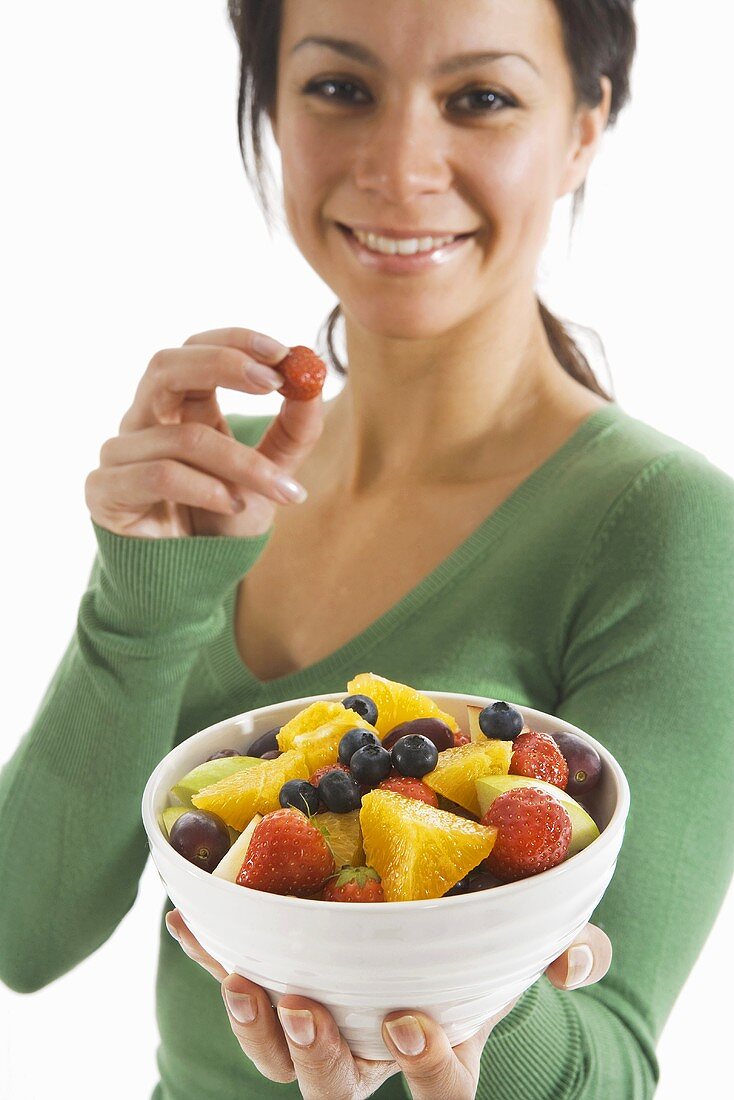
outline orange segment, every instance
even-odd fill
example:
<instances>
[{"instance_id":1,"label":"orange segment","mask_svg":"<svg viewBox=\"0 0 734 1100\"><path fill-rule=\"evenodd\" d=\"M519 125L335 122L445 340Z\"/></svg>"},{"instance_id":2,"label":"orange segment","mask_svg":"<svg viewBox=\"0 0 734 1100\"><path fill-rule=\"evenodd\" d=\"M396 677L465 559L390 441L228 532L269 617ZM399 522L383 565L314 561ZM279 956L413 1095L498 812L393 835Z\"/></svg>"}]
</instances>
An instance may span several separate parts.
<instances>
[{"instance_id":1,"label":"orange segment","mask_svg":"<svg viewBox=\"0 0 734 1100\"><path fill-rule=\"evenodd\" d=\"M324 832L325 838L334 853L336 870L345 865L362 866L364 859L359 809L341 814L328 811L314 815L311 819L312 823Z\"/></svg>"},{"instance_id":2,"label":"orange segment","mask_svg":"<svg viewBox=\"0 0 734 1100\"><path fill-rule=\"evenodd\" d=\"M299 733L294 739L293 748L301 751L306 758L309 768L309 775L322 766L338 762L338 747L341 739L348 730L357 727L367 729L379 736L374 728L354 711L342 708L342 715L324 723L315 730Z\"/></svg>"},{"instance_id":3,"label":"orange segment","mask_svg":"<svg viewBox=\"0 0 734 1100\"><path fill-rule=\"evenodd\" d=\"M406 901L440 897L490 854L496 838L498 829L481 825L388 790L374 789L363 797L360 815L366 864L375 868L381 876L386 901Z\"/></svg>"},{"instance_id":4,"label":"orange segment","mask_svg":"<svg viewBox=\"0 0 734 1100\"><path fill-rule=\"evenodd\" d=\"M263 761L259 766L237 772L203 789L192 797L192 804L198 808L218 814L227 825L242 832L256 813L265 814L280 808L279 793L284 783L292 779L308 779L310 773L304 754L298 750L289 750L276 759Z\"/></svg>"},{"instance_id":5,"label":"orange segment","mask_svg":"<svg viewBox=\"0 0 734 1100\"><path fill-rule=\"evenodd\" d=\"M484 738L480 741L441 751L435 770L423 776L423 782L441 795L480 817L480 808L475 783L478 778L488 775L508 774L512 755L512 742Z\"/></svg>"},{"instance_id":6,"label":"orange segment","mask_svg":"<svg viewBox=\"0 0 734 1100\"><path fill-rule=\"evenodd\" d=\"M356 713L351 711L347 712L341 703L330 701L316 701L298 713L284 725L276 736L279 749L283 752L293 748L295 739L300 734L318 729L322 725L331 720L351 714L356 718Z\"/></svg>"},{"instance_id":7,"label":"orange segment","mask_svg":"<svg viewBox=\"0 0 734 1100\"><path fill-rule=\"evenodd\" d=\"M441 710L431 699L408 686L382 677L372 673L363 673L358 675L347 684L348 694L363 694L373 699L378 709L378 717L376 728L383 739L391 729L403 722L422 717L430 717L439 719L447 724L452 731L459 731L459 726L453 716Z\"/></svg>"}]
</instances>

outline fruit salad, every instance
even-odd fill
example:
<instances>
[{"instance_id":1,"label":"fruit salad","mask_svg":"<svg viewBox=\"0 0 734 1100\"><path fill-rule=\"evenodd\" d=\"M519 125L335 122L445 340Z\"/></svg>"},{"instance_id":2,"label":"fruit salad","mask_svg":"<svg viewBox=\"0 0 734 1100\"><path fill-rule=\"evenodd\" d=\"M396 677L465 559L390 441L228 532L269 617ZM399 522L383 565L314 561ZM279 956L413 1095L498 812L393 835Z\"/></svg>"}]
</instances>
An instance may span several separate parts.
<instances>
[{"instance_id":1,"label":"fruit salad","mask_svg":"<svg viewBox=\"0 0 734 1100\"><path fill-rule=\"evenodd\" d=\"M520 711L505 701L467 706L466 731L431 699L410 687L369 672L348 681L345 699L310 703L286 723L260 735L243 754L225 746L182 777L170 792L170 805L162 811L161 827L175 851L203 870L240 886L277 894L333 902L376 902L433 899L483 890L539 874L574 856L599 836L598 826L582 802L598 785L602 767L599 755L585 740L569 732L552 735L528 728Z\"/></svg>"}]
</instances>

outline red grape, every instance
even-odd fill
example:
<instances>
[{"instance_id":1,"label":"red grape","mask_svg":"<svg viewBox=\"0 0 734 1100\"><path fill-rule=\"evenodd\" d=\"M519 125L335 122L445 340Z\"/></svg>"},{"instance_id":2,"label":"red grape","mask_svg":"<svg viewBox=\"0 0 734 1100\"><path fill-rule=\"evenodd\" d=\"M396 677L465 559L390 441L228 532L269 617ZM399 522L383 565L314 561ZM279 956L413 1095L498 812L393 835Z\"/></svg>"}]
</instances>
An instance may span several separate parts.
<instances>
[{"instance_id":1,"label":"red grape","mask_svg":"<svg viewBox=\"0 0 734 1100\"><path fill-rule=\"evenodd\" d=\"M397 740L407 735L414 734L421 735L432 741L439 752L454 747L453 733L447 724L436 718L425 717L403 722L391 729L382 740L382 746L390 750Z\"/></svg>"},{"instance_id":2,"label":"red grape","mask_svg":"<svg viewBox=\"0 0 734 1100\"><path fill-rule=\"evenodd\" d=\"M169 835L171 845L183 857L205 871L211 873L231 847L229 831L225 823L219 816L208 811L193 809L180 815L172 825Z\"/></svg>"}]
</instances>

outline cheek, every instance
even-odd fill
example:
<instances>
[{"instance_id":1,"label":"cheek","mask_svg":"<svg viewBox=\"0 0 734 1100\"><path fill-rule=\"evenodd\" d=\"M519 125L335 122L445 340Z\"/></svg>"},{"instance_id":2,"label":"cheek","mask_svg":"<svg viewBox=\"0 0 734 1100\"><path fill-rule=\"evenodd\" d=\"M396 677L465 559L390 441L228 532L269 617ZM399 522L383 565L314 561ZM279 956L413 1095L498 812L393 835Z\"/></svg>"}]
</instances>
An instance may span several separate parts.
<instances>
[{"instance_id":1,"label":"cheek","mask_svg":"<svg viewBox=\"0 0 734 1100\"><path fill-rule=\"evenodd\" d=\"M510 130L497 135L491 146L483 152L477 175L478 194L482 195L482 206L488 213L495 241L499 246L503 241L523 251L542 248L556 195L561 171L559 140L550 127L537 126L531 131Z\"/></svg>"},{"instance_id":2,"label":"cheek","mask_svg":"<svg viewBox=\"0 0 734 1100\"><path fill-rule=\"evenodd\" d=\"M281 137L281 154L284 194L284 204L289 226L299 243L301 234L307 231L309 222L313 225L314 211L318 211L344 170L344 156L332 135L329 139L315 120L300 115Z\"/></svg>"}]
</instances>

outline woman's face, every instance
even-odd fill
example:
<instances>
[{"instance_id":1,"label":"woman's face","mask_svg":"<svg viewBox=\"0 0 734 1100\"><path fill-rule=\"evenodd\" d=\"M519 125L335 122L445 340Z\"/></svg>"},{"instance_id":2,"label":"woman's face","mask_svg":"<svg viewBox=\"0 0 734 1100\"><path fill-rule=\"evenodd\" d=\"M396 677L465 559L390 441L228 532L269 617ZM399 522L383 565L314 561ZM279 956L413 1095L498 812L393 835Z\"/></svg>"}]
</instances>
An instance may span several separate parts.
<instances>
[{"instance_id":1,"label":"woman's face","mask_svg":"<svg viewBox=\"0 0 734 1100\"><path fill-rule=\"evenodd\" d=\"M532 290L555 199L580 185L590 160L588 112L575 111L571 73L564 53L561 23L551 0L454 0L439 3L415 0L284 0L274 129L282 160L285 212L295 242L311 266L335 292L347 313L369 330L393 337L422 338L444 333L507 294ZM341 226L382 230L388 236L472 235L459 243L427 254L419 270L394 272ZM304 41L311 38L337 39L336 47ZM479 52L494 56L471 60L459 56Z\"/></svg>"}]
</instances>

